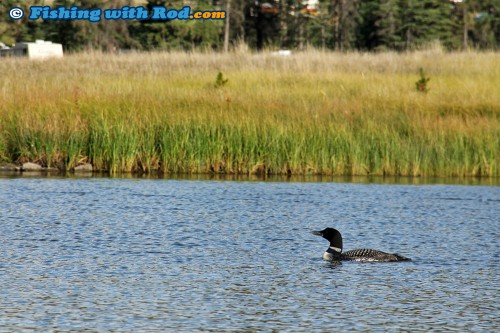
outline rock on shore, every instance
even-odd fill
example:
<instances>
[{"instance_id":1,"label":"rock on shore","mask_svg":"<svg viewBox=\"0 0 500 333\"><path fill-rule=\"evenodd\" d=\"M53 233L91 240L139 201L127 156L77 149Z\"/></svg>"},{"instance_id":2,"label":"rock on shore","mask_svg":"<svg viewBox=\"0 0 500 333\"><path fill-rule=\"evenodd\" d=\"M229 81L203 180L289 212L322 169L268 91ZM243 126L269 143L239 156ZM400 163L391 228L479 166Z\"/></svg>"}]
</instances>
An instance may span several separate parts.
<instances>
[{"instance_id":1,"label":"rock on shore","mask_svg":"<svg viewBox=\"0 0 500 333\"><path fill-rule=\"evenodd\" d=\"M23 164L21 170L24 171L40 171L44 168L38 164L30 162L27 162Z\"/></svg>"},{"instance_id":2,"label":"rock on shore","mask_svg":"<svg viewBox=\"0 0 500 333\"><path fill-rule=\"evenodd\" d=\"M93 171L93 167L92 164L88 163L84 163L86 164L79 165L74 168L74 171L77 172L91 172Z\"/></svg>"},{"instance_id":3,"label":"rock on shore","mask_svg":"<svg viewBox=\"0 0 500 333\"><path fill-rule=\"evenodd\" d=\"M4 163L0 164L0 171L20 171L21 167L12 163Z\"/></svg>"}]
</instances>

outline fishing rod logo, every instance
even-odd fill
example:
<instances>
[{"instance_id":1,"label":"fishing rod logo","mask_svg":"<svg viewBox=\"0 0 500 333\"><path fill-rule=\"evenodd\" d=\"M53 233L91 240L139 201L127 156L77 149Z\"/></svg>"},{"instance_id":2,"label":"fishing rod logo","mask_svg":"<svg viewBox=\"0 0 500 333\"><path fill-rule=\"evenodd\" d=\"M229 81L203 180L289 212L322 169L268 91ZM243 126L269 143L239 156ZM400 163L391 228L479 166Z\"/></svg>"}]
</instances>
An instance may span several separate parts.
<instances>
[{"instance_id":1,"label":"fishing rod logo","mask_svg":"<svg viewBox=\"0 0 500 333\"><path fill-rule=\"evenodd\" d=\"M172 9L162 6L155 6L150 10L142 6L135 7L127 6L107 9L95 8L85 9L75 6L68 8L62 6L55 8L48 6L30 6L28 20L36 20L40 19L48 21L65 20L79 20L93 22L100 22L101 19L108 20L151 20L156 21L179 20L225 20L227 14L222 10L192 11L190 6L186 6L181 9ZM14 20L18 20L24 17L25 13L23 9L19 7L14 7L9 10L9 17Z\"/></svg>"}]
</instances>

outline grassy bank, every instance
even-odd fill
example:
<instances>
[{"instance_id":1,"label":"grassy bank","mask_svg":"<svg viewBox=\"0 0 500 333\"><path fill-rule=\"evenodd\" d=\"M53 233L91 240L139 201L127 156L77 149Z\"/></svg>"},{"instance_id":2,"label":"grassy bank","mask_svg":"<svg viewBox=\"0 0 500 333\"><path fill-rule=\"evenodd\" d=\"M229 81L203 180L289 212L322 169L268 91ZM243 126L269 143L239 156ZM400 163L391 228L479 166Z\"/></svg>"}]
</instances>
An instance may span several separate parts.
<instances>
[{"instance_id":1,"label":"grassy bank","mask_svg":"<svg viewBox=\"0 0 500 333\"><path fill-rule=\"evenodd\" d=\"M280 57L269 54L201 54L165 53L114 55L102 54L81 54L44 62L31 62L20 59L0 59L0 160L18 162L33 161L67 170L86 161L96 168L112 172L131 171L178 173L230 173L445 176L500 176L500 60L498 53L465 53L447 54L435 50L404 54L334 54L315 51L297 54L291 57ZM415 87L420 66L430 78L428 93L418 92ZM225 85L215 88L216 75L220 70L229 81Z\"/></svg>"}]
</instances>

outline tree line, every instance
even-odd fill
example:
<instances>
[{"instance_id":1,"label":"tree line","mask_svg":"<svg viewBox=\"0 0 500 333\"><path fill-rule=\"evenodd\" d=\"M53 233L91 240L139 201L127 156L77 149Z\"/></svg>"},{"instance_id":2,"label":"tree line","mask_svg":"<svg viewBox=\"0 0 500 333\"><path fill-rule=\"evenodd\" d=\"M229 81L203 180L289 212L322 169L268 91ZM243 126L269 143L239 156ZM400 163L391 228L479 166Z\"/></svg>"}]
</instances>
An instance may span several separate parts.
<instances>
[{"instance_id":1,"label":"tree line","mask_svg":"<svg viewBox=\"0 0 500 333\"><path fill-rule=\"evenodd\" d=\"M308 47L337 50L361 50L365 51L408 50L424 47L428 44L438 43L450 50L466 48L495 49L500 48L500 0L311 0L307 1L291 0L264 0L158 1L93 0L89 1L57 0L52 1L40 0L25 2L9 0L0 2L0 42L10 46L19 41L49 40L63 44L66 50L75 51L90 49L113 51L126 49L137 50L184 50L203 49L222 50L243 42L253 49L271 48L276 49L301 49ZM142 5L151 10L155 6L179 9L188 4L194 10L225 10L229 20L221 21L203 21L199 20L185 21L152 21L148 20L134 21L117 20L94 23L86 21L32 21L25 18L16 21L9 18L8 13L11 7L22 7L27 14L31 5L46 5L49 1L51 7L109 8Z\"/></svg>"}]
</instances>

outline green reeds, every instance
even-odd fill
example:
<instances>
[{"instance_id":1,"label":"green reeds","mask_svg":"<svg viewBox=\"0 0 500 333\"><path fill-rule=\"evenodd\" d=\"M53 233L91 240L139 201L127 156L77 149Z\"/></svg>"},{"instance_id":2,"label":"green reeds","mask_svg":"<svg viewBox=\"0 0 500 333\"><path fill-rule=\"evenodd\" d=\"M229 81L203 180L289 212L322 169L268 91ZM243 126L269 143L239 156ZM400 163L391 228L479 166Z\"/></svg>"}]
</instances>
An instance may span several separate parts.
<instances>
[{"instance_id":1,"label":"green reeds","mask_svg":"<svg viewBox=\"0 0 500 333\"><path fill-rule=\"evenodd\" d=\"M3 59L0 63L0 160L17 162L32 161L66 170L88 161L98 170L122 172L273 174L384 175L425 176L500 176L500 63L496 53L463 53L449 54L426 52L402 54L340 54L311 51L284 58L263 54L196 54L162 53L118 55L98 54L79 54L41 63L15 59ZM414 74L418 67L424 67L433 77L433 88L426 95L415 91ZM214 87L214 77L223 71L231 80L231 84ZM13 78L22 77L22 83Z\"/></svg>"}]
</instances>

